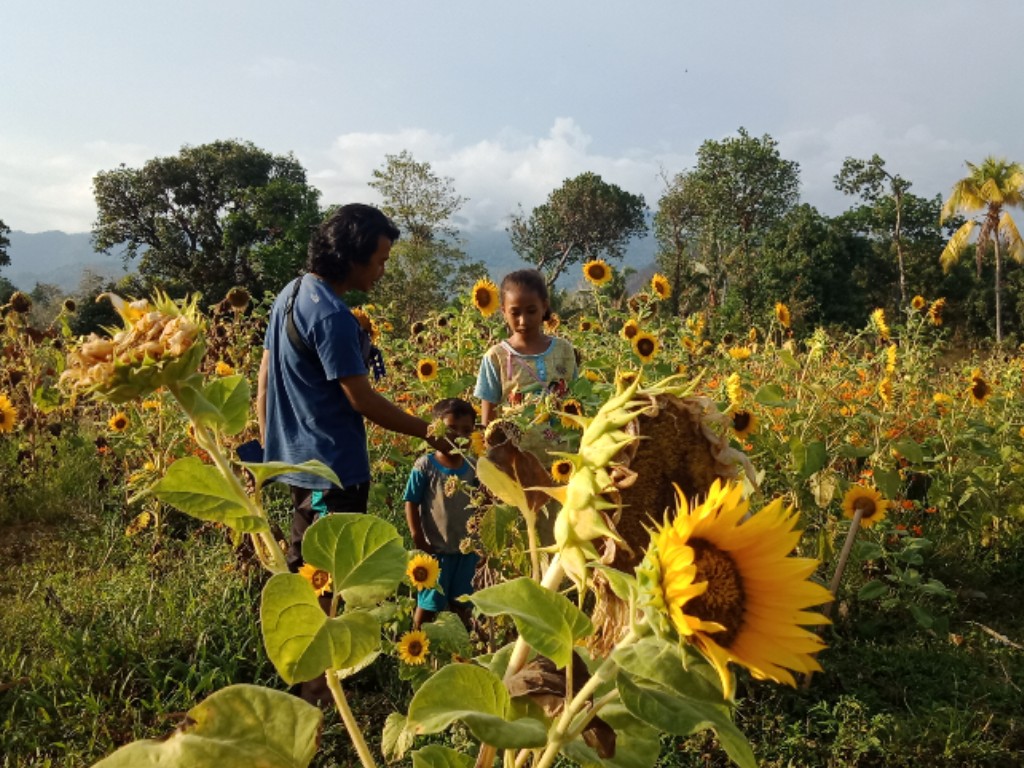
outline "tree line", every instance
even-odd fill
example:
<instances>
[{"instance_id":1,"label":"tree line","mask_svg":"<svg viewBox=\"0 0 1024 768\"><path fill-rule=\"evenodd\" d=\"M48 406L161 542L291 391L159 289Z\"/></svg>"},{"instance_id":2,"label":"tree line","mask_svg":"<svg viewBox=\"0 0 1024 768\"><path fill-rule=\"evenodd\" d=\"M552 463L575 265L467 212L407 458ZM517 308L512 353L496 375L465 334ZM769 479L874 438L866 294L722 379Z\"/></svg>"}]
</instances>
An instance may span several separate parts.
<instances>
[{"instance_id":1,"label":"tree line","mask_svg":"<svg viewBox=\"0 0 1024 768\"><path fill-rule=\"evenodd\" d=\"M918 295L947 299L947 320L965 339L1020 337L1024 328L1024 244L1010 212L1024 203L1024 171L1019 164L993 158L967 165L968 175L954 183L947 199L922 197L880 157L846 158L833 184L853 202L848 210L833 218L800 201L799 163L783 158L771 135L755 136L742 127L735 136L702 143L693 168L663 176L664 189L652 212L643 198L588 172L565 180L541 205L511 214L507 228L510 251L542 271L551 286L574 265L594 259L621 260L631 241L652 231L658 246L655 266L675 287L664 311L684 316L703 311L720 331L738 331L770 312L776 301L785 302L805 330L821 325L859 327L876 306L897 312ZM157 287L178 295L198 290L212 303L238 285L257 296L278 291L303 266L309 234L328 211L294 155L274 155L249 142L230 140L183 148L176 156L151 159L139 168L120 167L98 173L92 181L98 214L91 233L97 252L119 248L137 270L117 289L140 296ZM470 258L453 221L467 199L457 193L453 179L437 175L429 164L404 151L386 157L368 184L383 198L382 208L404 232L374 301L394 307L396 325L409 325L430 308L444 305L486 273L483 264ZM9 263L7 228L0 220L0 267ZM0 276L0 299L15 288ZM607 290L625 293L626 280L618 279ZM105 290L111 286L89 284L84 292ZM47 297L46 285L33 292Z\"/></svg>"}]
</instances>

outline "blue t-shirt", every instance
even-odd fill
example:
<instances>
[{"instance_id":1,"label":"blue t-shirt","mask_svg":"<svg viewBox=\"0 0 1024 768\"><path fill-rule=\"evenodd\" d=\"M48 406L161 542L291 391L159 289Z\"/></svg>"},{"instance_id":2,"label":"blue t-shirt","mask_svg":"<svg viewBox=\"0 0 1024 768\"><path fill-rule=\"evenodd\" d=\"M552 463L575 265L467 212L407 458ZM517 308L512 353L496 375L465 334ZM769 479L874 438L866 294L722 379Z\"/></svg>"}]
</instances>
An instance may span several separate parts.
<instances>
[{"instance_id":1,"label":"blue t-shirt","mask_svg":"<svg viewBox=\"0 0 1024 768\"><path fill-rule=\"evenodd\" d=\"M370 473L364 419L348 402L338 380L350 376L367 374L367 367L362 354L358 321L327 283L311 275L304 275L293 308L293 319L298 332L317 359L295 348L287 335L285 306L294 286L294 280L278 295L271 310L264 346L270 353L267 387L264 461L279 461L296 464L312 459L319 459L336 472L344 487L370 481ZM275 479L303 488L326 489L332 487L330 481L305 473L288 473Z\"/></svg>"}]
</instances>

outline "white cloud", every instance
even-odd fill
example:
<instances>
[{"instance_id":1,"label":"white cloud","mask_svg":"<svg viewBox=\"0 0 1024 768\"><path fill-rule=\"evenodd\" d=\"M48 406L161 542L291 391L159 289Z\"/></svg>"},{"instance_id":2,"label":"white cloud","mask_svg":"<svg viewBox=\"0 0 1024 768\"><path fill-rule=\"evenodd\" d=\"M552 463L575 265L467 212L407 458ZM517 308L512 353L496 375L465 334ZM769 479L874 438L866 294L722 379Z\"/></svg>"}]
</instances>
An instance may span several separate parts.
<instances>
[{"instance_id":1,"label":"white cloud","mask_svg":"<svg viewBox=\"0 0 1024 768\"><path fill-rule=\"evenodd\" d=\"M492 138L459 147L451 137L414 129L390 133L352 133L339 136L328 153L327 166L311 174L311 180L323 191L325 204L357 201L380 202L374 190L367 186L373 170L382 166L386 154L396 154L406 148L419 162L429 162L437 175L452 177L456 192L469 199L459 215L459 224L466 229L500 229L520 203L526 211L543 202L564 180L589 170L633 193L643 194L649 206L655 206L663 186L659 173L663 168L672 174L692 164L693 156L633 149L619 157L592 152L592 138L571 117L556 118L547 136L530 137L505 129Z\"/></svg>"},{"instance_id":2,"label":"white cloud","mask_svg":"<svg viewBox=\"0 0 1024 768\"><path fill-rule=\"evenodd\" d=\"M120 145L107 142L94 142L56 149L37 142L16 141L0 135L0 178L5 179L0 191L0 219L12 229L30 232L53 230L80 232L91 230L95 215L95 206L92 189L92 179L98 171L113 168L120 164L140 165L153 153L138 145Z\"/></svg>"}]
</instances>

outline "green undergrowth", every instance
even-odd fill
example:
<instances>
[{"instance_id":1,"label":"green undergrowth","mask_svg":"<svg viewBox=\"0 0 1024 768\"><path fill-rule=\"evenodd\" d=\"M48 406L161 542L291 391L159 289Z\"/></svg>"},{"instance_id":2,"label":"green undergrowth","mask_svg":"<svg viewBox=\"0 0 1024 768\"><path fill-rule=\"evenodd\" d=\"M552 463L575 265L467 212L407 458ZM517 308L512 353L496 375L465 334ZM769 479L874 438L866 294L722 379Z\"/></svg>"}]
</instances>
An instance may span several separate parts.
<instances>
[{"instance_id":1,"label":"green undergrowth","mask_svg":"<svg viewBox=\"0 0 1024 768\"><path fill-rule=\"evenodd\" d=\"M86 766L135 738L158 738L172 732L185 711L212 692L230 683L251 682L284 689L262 650L257 620L260 589L265 577L218 530L191 524L158 542L152 530L130 539L123 535L123 520L105 521L100 515L58 525L40 522L7 528L0 554L0 686L0 764L4 766ZM1017 764L1024 753L1024 653L1024 620L1018 596L1024 589L1024 557L1011 547L998 554L980 551L946 563L942 578L958 595L943 611L949 628L924 631L902 607L842 602L820 659L826 671L813 677L808 691L758 682L740 674L738 720L763 766L1003 766ZM351 703L373 746L378 744L387 713L404 710L410 693L392 658L384 658L346 683ZM729 764L711 736L685 740L665 738L661 766L723 766ZM357 762L337 717L329 712L316 766L353 765ZM464 748L458 731L448 737Z\"/></svg>"}]
</instances>

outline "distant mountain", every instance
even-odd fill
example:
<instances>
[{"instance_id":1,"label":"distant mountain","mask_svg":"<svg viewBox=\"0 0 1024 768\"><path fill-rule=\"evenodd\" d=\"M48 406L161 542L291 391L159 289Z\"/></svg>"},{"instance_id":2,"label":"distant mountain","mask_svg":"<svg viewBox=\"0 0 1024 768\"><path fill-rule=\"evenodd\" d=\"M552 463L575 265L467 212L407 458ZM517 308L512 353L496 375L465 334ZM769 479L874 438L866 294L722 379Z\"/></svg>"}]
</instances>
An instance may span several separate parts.
<instances>
[{"instance_id":1,"label":"distant mountain","mask_svg":"<svg viewBox=\"0 0 1024 768\"><path fill-rule=\"evenodd\" d=\"M7 250L11 264L0 269L1 275L23 290L32 290L38 282L55 285L68 292L76 290L85 270L116 280L127 274L120 255L108 255L94 251L89 233L67 233L56 231L29 233L14 230L8 235L10 244Z\"/></svg>"},{"instance_id":2,"label":"distant mountain","mask_svg":"<svg viewBox=\"0 0 1024 768\"><path fill-rule=\"evenodd\" d=\"M52 284L70 292L78 287L86 269L116 281L127 274L119 252L109 255L93 251L90 233L66 233L58 231L35 233L13 231L9 234L11 265L0 269L0 274L22 290L30 290L38 283ZM493 280L498 281L508 272L528 266L512 249L507 233L493 230L476 230L461 233L463 248L471 260L484 262ZM631 267L637 270L637 278L649 279L656 251L656 243L652 235L631 244L623 261L611 264L614 268ZM579 267L574 267L558 281L559 288L574 289L582 281Z\"/></svg>"}]
</instances>

